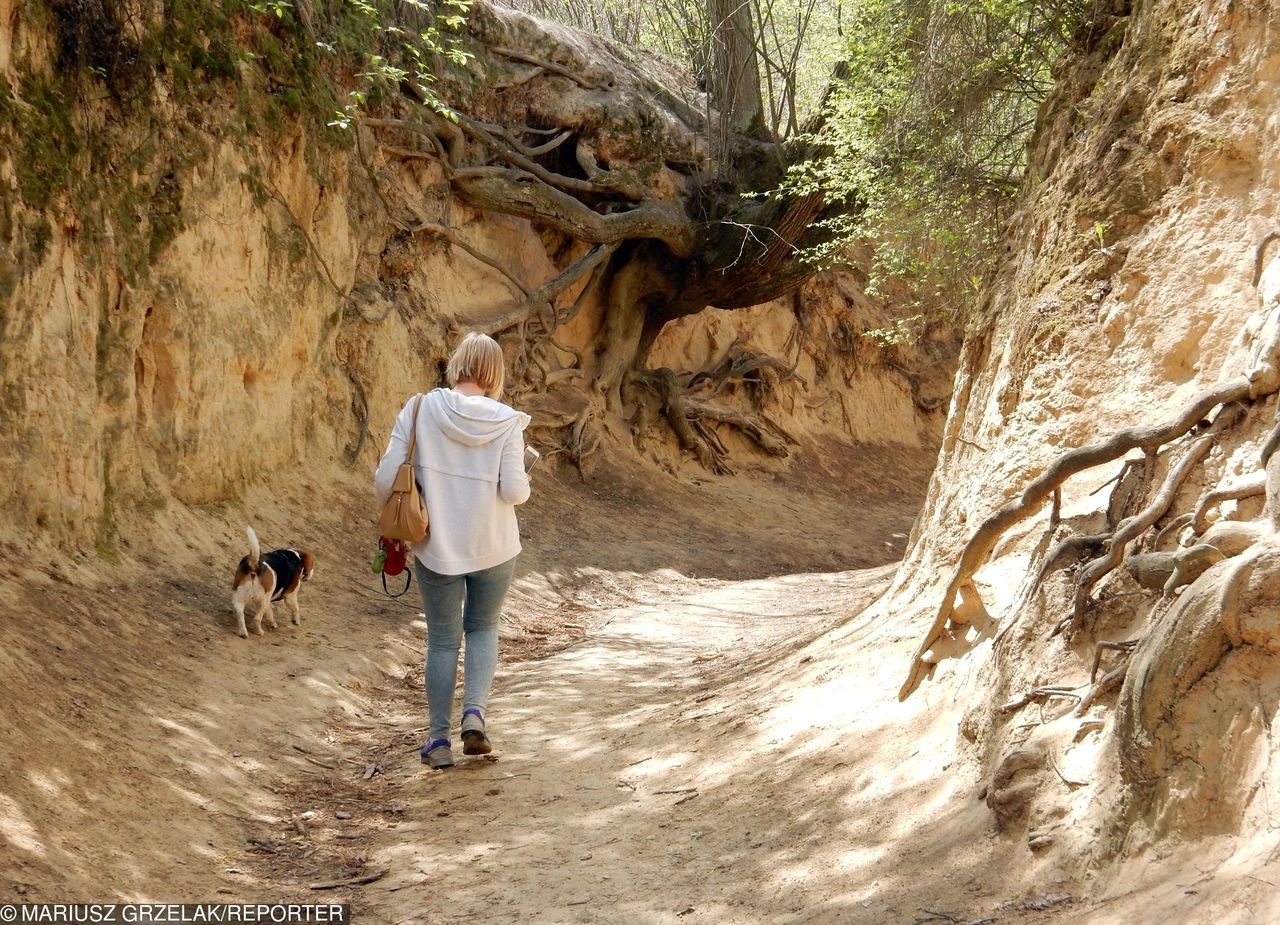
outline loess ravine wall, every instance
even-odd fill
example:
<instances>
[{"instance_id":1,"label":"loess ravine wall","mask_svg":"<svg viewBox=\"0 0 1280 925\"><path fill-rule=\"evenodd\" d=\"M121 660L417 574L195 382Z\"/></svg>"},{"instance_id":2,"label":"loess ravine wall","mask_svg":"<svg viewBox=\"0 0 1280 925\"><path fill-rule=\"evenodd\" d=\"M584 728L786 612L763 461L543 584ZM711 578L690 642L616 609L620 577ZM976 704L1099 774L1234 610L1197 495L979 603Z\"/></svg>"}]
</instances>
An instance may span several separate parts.
<instances>
[{"instance_id":1,"label":"loess ravine wall","mask_svg":"<svg viewBox=\"0 0 1280 925\"><path fill-rule=\"evenodd\" d=\"M1280 174L1274 154L1280 141L1280 12L1273 4L1156 0L1110 7L1059 71L1057 87L1041 109L1024 198L1006 233L1006 257L962 354L937 467L907 558L880 610L924 634L964 547L979 525L1066 452L1129 428L1172 421L1202 390L1253 370L1275 329L1277 263L1268 234L1277 228ZM925 687L941 685L960 707L955 748L999 829L1022 841L1039 879L1089 877L1097 890L1123 896L1179 848L1219 874L1214 886L1175 894L1183 913L1231 894L1266 921L1275 904L1253 881L1267 856L1259 847L1271 825L1266 796L1274 787L1277 664L1274 625L1272 526L1261 495L1210 507L1209 521L1240 521L1265 537L1251 553L1216 564L1189 586L1167 594L1139 587L1123 566L1102 583L1082 622L1054 635L1072 610L1079 555L1052 568L1039 586L1026 584L1050 548L1065 537L1108 532L1107 507L1124 461L1118 459L1066 482L1058 520L1049 501L1002 537L975 582L992 624L956 627ZM1260 476L1260 451L1276 421L1275 396L1245 402L1242 421L1225 433L1177 493L1168 512L1132 551L1175 550L1193 537L1172 522L1214 487ZM1124 679L1081 708L1102 642L1133 643L1133 653L1103 648L1097 678L1132 659ZM1153 484L1159 485L1187 443L1182 440L1152 460ZM1117 512L1129 516L1141 506L1137 497Z\"/></svg>"},{"instance_id":2,"label":"loess ravine wall","mask_svg":"<svg viewBox=\"0 0 1280 925\"><path fill-rule=\"evenodd\" d=\"M257 53L239 58L203 39L199 55L160 53L145 87L126 95L112 80L66 66L59 23L45 4L0 2L0 412L0 512L13 538L29 536L114 557L170 507L236 503L248 485L280 478L297 480L319 494L335 479L364 479L384 446L387 424L408 394L440 384L441 364L458 333L510 309L514 290L503 276L437 236L406 233L389 209L444 224L531 287L552 277L583 249L522 219L478 213L453 200L435 162L388 153L371 137L325 126L331 98L308 99L285 75L272 19L242 12L210 25L216 6L193 8L191 30L222 28ZM761 407L803 445L878 442L929 450L938 438L955 350L950 329L934 327L915 346L879 347L863 333L892 323L892 310L865 296L862 274L853 266L818 277L794 298L737 313L711 311L671 326L654 347L651 364L686 373L713 366L736 345L779 358L786 368L778 387L752 393L750 382L729 386L728 397ZM515 395L535 416L534 441L556 448L555 416L574 406L596 356L586 349L583 377L569 378L548 393ZM604 307L595 293L562 336L571 347L598 347ZM646 456L677 474L695 467L668 435L644 447ZM747 466L779 466L742 441L732 449Z\"/></svg>"}]
</instances>

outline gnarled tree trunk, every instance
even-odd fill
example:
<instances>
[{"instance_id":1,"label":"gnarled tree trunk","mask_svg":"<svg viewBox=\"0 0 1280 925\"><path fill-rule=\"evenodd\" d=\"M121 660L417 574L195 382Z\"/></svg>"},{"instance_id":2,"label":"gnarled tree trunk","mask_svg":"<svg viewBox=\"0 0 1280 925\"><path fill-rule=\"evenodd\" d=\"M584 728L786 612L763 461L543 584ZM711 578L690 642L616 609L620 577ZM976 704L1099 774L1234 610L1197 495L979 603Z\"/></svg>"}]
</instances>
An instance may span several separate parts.
<instances>
[{"instance_id":1,"label":"gnarled tree trunk","mask_svg":"<svg viewBox=\"0 0 1280 925\"><path fill-rule=\"evenodd\" d=\"M405 161L423 157L438 161L455 196L480 210L518 216L592 249L548 282L513 280L522 294L513 305L495 307L490 333L516 330L534 355L575 312L583 277L607 294L607 312L586 391L592 406L569 427L569 455L580 460L597 441L590 432L601 411L617 417L636 404L626 394L637 384L653 394L644 367L649 348L666 323L708 307L743 308L769 301L798 287L816 269L801 254L823 234L818 221L828 207L820 196L743 195L746 191L779 189L787 157L777 142L764 138L756 49L748 10L731 0L707 0L715 30L710 94L700 94L689 77L604 39L479 2L469 22L474 59L485 63L480 86L473 71L445 74L436 88L449 110L439 114L408 83L395 106L400 112L365 120L363 130ZM447 223L421 216L405 229L451 236ZM540 384L572 373L545 369ZM684 402L666 401L669 419ZM767 434L768 427L747 427L746 433ZM577 288L574 305L561 304ZM485 254L471 255L495 266Z\"/></svg>"}]
</instances>

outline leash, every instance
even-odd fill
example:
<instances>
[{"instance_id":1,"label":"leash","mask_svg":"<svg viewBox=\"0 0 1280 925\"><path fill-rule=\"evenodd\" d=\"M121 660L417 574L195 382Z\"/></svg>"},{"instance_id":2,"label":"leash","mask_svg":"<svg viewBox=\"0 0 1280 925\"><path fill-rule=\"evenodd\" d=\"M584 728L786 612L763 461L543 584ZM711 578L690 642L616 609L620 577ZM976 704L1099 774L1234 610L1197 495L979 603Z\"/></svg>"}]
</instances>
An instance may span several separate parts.
<instances>
[{"instance_id":1,"label":"leash","mask_svg":"<svg viewBox=\"0 0 1280 925\"><path fill-rule=\"evenodd\" d=\"M405 579L404 588L398 592L392 592L389 588L387 582L387 575L384 571L382 574L382 583L385 593L390 597L394 599L404 596L409 590L412 580L412 572L408 569L404 569Z\"/></svg>"}]
</instances>

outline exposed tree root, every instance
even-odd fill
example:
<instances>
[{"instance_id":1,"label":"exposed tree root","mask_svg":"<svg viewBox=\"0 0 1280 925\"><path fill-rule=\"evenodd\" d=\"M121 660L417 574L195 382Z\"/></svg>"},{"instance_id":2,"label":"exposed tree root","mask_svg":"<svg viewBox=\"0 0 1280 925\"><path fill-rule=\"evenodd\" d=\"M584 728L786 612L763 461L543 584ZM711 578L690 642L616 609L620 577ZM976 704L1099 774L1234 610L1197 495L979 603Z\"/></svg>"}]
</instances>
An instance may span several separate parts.
<instances>
[{"instance_id":1,"label":"exposed tree root","mask_svg":"<svg viewBox=\"0 0 1280 925\"><path fill-rule=\"evenodd\" d=\"M1070 626L1078 627L1091 600L1090 595L1094 585L1119 565L1129 544L1167 513L1183 483L1192 470L1201 463L1221 433L1235 424L1243 417L1244 409L1235 403L1225 406L1204 434L1194 439L1177 462L1171 466L1160 488L1150 502L1137 514L1121 522L1117 527L1105 555L1086 566L1079 574Z\"/></svg>"},{"instance_id":2,"label":"exposed tree root","mask_svg":"<svg viewBox=\"0 0 1280 925\"><path fill-rule=\"evenodd\" d=\"M1049 573L1075 556L1102 548L1112 537L1117 521L1121 517L1133 498L1145 491L1145 486L1137 483L1151 471L1151 466L1141 466L1145 458L1145 453L1143 459L1127 459L1118 474L1092 491L1089 496L1097 494L1109 486L1113 486L1107 507L1107 523L1111 532L1099 534L1067 537L1054 546L1035 570L1030 570L1007 614L1003 627L995 637L995 644L999 644L1013 628L1021 614ZM1046 536L1051 538L1060 522L1062 499L1061 485L1053 489L1052 504Z\"/></svg>"},{"instance_id":3,"label":"exposed tree root","mask_svg":"<svg viewBox=\"0 0 1280 925\"><path fill-rule=\"evenodd\" d=\"M479 326L478 330L493 335L503 332L531 318L563 292L588 274L593 272L605 262L617 248L617 244L607 244L594 247L572 264L553 278L532 291L522 287L526 299L519 307ZM553 328L568 319L557 318Z\"/></svg>"},{"instance_id":4,"label":"exposed tree root","mask_svg":"<svg viewBox=\"0 0 1280 925\"><path fill-rule=\"evenodd\" d=\"M1264 444L1260 454L1260 458L1261 464L1264 469L1267 467L1271 457L1280 446L1280 421L1279 419L1273 428ZM1280 418L1280 405L1277 408L1277 417Z\"/></svg>"},{"instance_id":5,"label":"exposed tree root","mask_svg":"<svg viewBox=\"0 0 1280 925\"><path fill-rule=\"evenodd\" d=\"M642 367L646 356L647 306L652 301L666 299L671 293L672 282L653 261L632 256L611 277L608 295L604 349L598 358L594 388L602 398L607 409L620 415L623 411L622 391L624 383Z\"/></svg>"},{"instance_id":6,"label":"exposed tree root","mask_svg":"<svg viewBox=\"0 0 1280 925\"><path fill-rule=\"evenodd\" d=\"M1092 686L1090 690L1081 698L1074 711L1076 716L1083 716L1095 702L1108 693L1120 687L1128 670L1128 659L1126 658L1123 664L1118 665L1113 668Z\"/></svg>"},{"instance_id":7,"label":"exposed tree root","mask_svg":"<svg viewBox=\"0 0 1280 925\"><path fill-rule=\"evenodd\" d=\"M1125 568L1142 588L1161 592L1167 596L1181 586L1191 583L1210 567L1227 557L1213 545L1198 544L1187 548L1174 551L1161 551L1131 555L1124 560Z\"/></svg>"},{"instance_id":8,"label":"exposed tree root","mask_svg":"<svg viewBox=\"0 0 1280 925\"><path fill-rule=\"evenodd\" d=\"M1243 642L1243 636L1240 624L1241 617L1237 604L1240 589L1246 585L1260 557L1259 551L1252 551L1238 557L1232 563L1222 582L1217 601L1217 611L1220 615L1221 625L1231 646L1240 646Z\"/></svg>"},{"instance_id":9,"label":"exposed tree root","mask_svg":"<svg viewBox=\"0 0 1280 925\"><path fill-rule=\"evenodd\" d=\"M1082 688L1050 685L1036 687L1000 707L999 713L1009 713L1020 709L1032 702L1041 703L1050 698L1074 699L1078 702L1072 712L1077 716L1083 716L1095 702L1122 684L1129 662L1129 657L1140 640L1127 640L1116 642L1105 641L1098 643L1089 678L1088 689L1082 693ZM1121 660L1104 674L1101 680L1097 678L1102 656L1107 650L1121 653Z\"/></svg>"},{"instance_id":10,"label":"exposed tree root","mask_svg":"<svg viewBox=\"0 0 1280 925\"><path fill-rule=\"evenodd\" d=\"M351 404L353 413L358 423L358 430L356 438L352 445L344 448L348 467L354 466L358 460L369 434L369 422L368 403L364 388L354 370L349 363L343 363L343 369L352 385L352 395Z\"/></svg>"},{"instance_id":11,"label":"exposed tree root","mask_svg":"<svg viewBox=\"0 0 1280 925\"><path fill-rule=\"evenodd\" d=\"M1208 545L1217 549L1228 558L1238 556L1270 532L1267 525L1258 523L1237 521L1220 521L1209 528L1199 539L1197 545Z\"/></svg>"},{"instance_id":12,"label":"exposed tree root","mask_svg":"<svg viewBox=\"0 0 1280 925\"><path fill-rule=\"evenodd\" d=\"M1261 470L1233 485L1220 487L1209 492L1199 501L1194 510L1190 522L1195 535L1202 534L1209 526L1207 518L1208 512L1214 505L1230 500L1238 500L1265 494L1266 488L1266 472Z\"/></svg>"},{"instance_id":13,"label":"exposed tree root","mask_svg":"<svg viewBox=\"0 0 1280 925\"><path fill-rule=\"evenodd\" d=\"M671 370L663 368L637 374L632 378L634 383L650 388L659 396L662 414L676 435L682 447L695 455L704 467L718 474L730 474L734 471L727 461L728 451L716 432L716 425L727 425L737 430L771 455L785 457L796 442L785 430L762 414L754 415L718 406L690 397Z\"/></svg>"},{"instance_id":14,"label":"exposed tree root","mask_svg":"<svg viewBox=\"0 0 1280 925\"><path fill-rule=\"evenodd\" d=\"M717 474L732 474L733 470L726 462L724 449L717 439L704 428L699 429L690 413L684 393L671 370L663 368L639 375L635 379L636 383L652 388L661 400L661 411L683 448L693 453L704 467Z\"/></svg>"},{"instance_id":15,"label":"exposed tree root","mask_svg":"<svg viewBox=\"0 0 1280 925\"><path fill-rule=\"evenodd\" d=\"M1040 703L1051 697L1062 698L1068 698L1080 701L1082 696L1078 689L1061 686L1040 686L1031 690L1000 707L998 712L1007 713L1016 711L1030 703L1035 702Z\"/></svg>"},{"instance_id":16,"label":"exposed tree root","mask_svg":"<svg viewBox=\"0 0 1280 925\"><path fill-rule=\"evenodd\" d=\"M1086 736L1092 732L1098 731L1105 727L1105 721L1099 718L1083 718L1077 726L1078 727L1072 741L1078 742L1082 741Z\"/></svg>"},{"instance_id":17,"label":"exposed tree root","mask_svg":"<svg viewBox=\"0 0 1280 925\"><path fill-rule=\"evenodd\" d=\"M544 378L544 386L549 387L567 379L580 378L584 376L583 370L570 367L548 372Z\"/></svg>"},{"instance_id":18,"label":"exposed tree root","mask_svg":"<svg viewBox=\"0 0 1280 925\"><path fill-rule=\"evenodd\" d=\"M572 135L568 132L532 150L519 142L499 126L487 125L455 110L451 114L465 133L486 145L508 163L529 173L551 187L582 193L620 193L629 199L638 200L643 198L644 190L632 181L619 182L610 171L597 170L596 174L601 180L570 177L547 169L523 152L531 150L546 154Z\"/></svg>"},{"instance_id":19,"label":"exposed tree root","mask_svg":"<svg viewBox=\"0 0 1280 925\"><path fill-rule=\"evenodd\" d=\"M289 220L305 241L316 263L320 268L327 283L340 300L355 307L361 317L365 317L360 304L352 298L349 292L339 285L312 237L295 214L289 203L274 185L259 181L268 197L282 207ZM386 315L370 323L377 323L385 319Z\"/></svg>"},{"instance_id":20,"label":"exposed tree root","mask_svg":"<svg viewBox=\"0 0 1280 925\"><path fill-rule=\"evenodd\" d=\"M796 364L789 365L783 360L751 351L738 339L732 343L722 359L711 368L698 372L692 376L686 387L691 392L700 391L706 393L705 398L715 398L728 386L735 383L746 383L753 387L752 397L757 409L763 405L764 394L782 382L796 378L795 372Z\"/></svg>"},{"instance_id":21,"label":"exposed tree root","mask_svg":"<svg viewBox=\"0 0 1280 925\"><path fill-rule=\"evenodd\" d=\"M1264 236L1255 249L1254 266L1252 277L1252 286L1256 289L1260 283L1265 264L1265 256L1268 245L1273 242L1280 239L1280 230L1273 230Z\"/></svg>"},{"instance_id":22,"label":"exposed tree root","mask_svg":"<svg viewBox=\"0 0 1280 925\"><path fill-rule=\"evenodd\" d=\"M609 89L610 84L591 81L567 68L541 57L529 53L514 49L500 47L494 47L489 50L494 54L512 60L537 67L547 72L567 78L585 89L592 90L600 90Z\"/></svg>"},{"instance_id":23,"label":"exposed tree root","mask_svg":"<svg viewBox=\"0 0 1280 925\"><path fill-rule=\"evenodd\" d=\"M1050 572L1067 562L1071 557L1101 548L1109 539L1110 534L1098 534L1094 535L1079 535L1066 538L1055 545L1044 558L1037 569L1029 572L1014 602L1009 608L1004 624L995 638L995 644L999 644L1011 631L1037 589L1041 586Z\"/></svg>"},{"instance_id":24,"label":"exposed tree root","mask_svg":"<svg viewBox=\"0 0 1280 925\"><path fill-rule=\"evenodd\" d=\"M762 414L753 415L695 400L687 400L686 405L688 412L696 421L727 425L738 430L771 455L781 457L789 455L789 446L794 445L798 442L778 425Z\"/></svg>"},{"instance_id":25,"label":"exposed tree root","mask_svg":"<svg viewBox=\"0 0 1280 925\"><path fill-rule=\"evenodd\" d=\"M1211 567L1228 557L1214 546L1203 544L1197 544L1175 554L1173 572L1162 588L1162 593L1166 596L1170 595L1178 588L1191 583Z\"/></svg>"},{"instance_id":26,"label":"exposed tree root","mask_svg":"<svg viewBox=\"0 0 1280 925\"><path fill-rule=\"evenodd\" d=\"M531 297L529 289L508 270L499 263L476 249L459 236L455 229L441 223L424 221L405 230L443 237L452 245L462 250L474 259L495 270L527 299Z\"/></svg>"},{"instance_id":27,"label":"exposed tree root","mask_svg":"<svg viewBox=\"0 0 1280 925\"><path fill-rule=\"evenodd\" d=\"M456 199L480 211L522 218L534 223L555 253L572 246L579 257L540 286L514 276L502 255L487 256L464 241L446 218L433 214L405 220L419 209L407 183L394 212L362 147L361 159L391 221L406 232L435 234L502 275L518 295L479 327L511 347L509 381L516 398L582 377L589 407L567 423L562 450L582 468L600 443L607 414L635 420L630 385L653 388L679 441L713 472L728 471L723 428L733 428L768 453L785 456L792 439L762 413L765 395L781 380L795 376L795 366L739 351L724 369L709 370L692 388L670 388L645 373L648 350L665 324L713 304L722 309L747 308L792 292L817 269L802 253L831 234L820 218L852 208L848 203L828 203L820 193L743 196L735 184L750 181L750 188L778 190L788 158L726 121L727 112L697 112L682 98L693 86L663 87L654 73L625 54L602 53L603 66L586 68L581 44L559 29L544 29L495 5L479 4L470 13L470 34L503 64L481 89L469 73L455 83L442 79L433 95L425 93L406 75L384 111L361 119L361 130L373 134L384 153L402 161L428 157L437 163L428 180L443 179ZM556 331L578 313L586 293L602 279L607 288L603 326L591 332L592 343L581 353L555 340ZM734 383L745 383L756 414L708 403ZM720 155L707 149L707 133L729 127L735 137ZM766 157L747 166L737 152L742 143ZM578 295L569 309L556 306L557 298L577 288Z\"/></svg>"},{"instance_id":28,"label":"exposed tree root","mask_svg":"<svg viewBox=\"0 0 1280 925\"><path fill-rule=\"evenodd\" d=\"M531 65L523 72L515 75L510 78L499 80L489 85L492 91L501 91L511 89L521 86L546 73L545 69L537 65Z\"/></svg>"},{"instance_id":29,"label":"exposed tree root","mask_svg":"<svg viewBox=\"0 0 1280 925\"><path fill-rule=\"evenodd\" d=\"M959 589L950 624L921 657L921 661L932 666L947 658L968 650L991 634L995 626L975 585L971 583Z\"/></svg>"},{"instance_id":30,"label":"exposed tree root","mask_svg":"<svg viewBox=\"0 0 1280 925\"><path fill-rule=\"evenodd\" d=\"M416 159L430 159L434 160L437 156L435 152L430 152L418 149L412 149L384 143L379 146L383 152L400 158L409 160Z\"/></svg>"},{"instance_id":31,"label":"exposed tree root","mask_svg":"<svg viewBox=\"0 0 1280 925\"><path fill-rule=\"evenodd\" d=\"M1174 571L1174 558L1177 553L1135 553L1124 559L1124 568L1138 585L1149 591L1159 591Z\"/></svg>"},{"instance_id":32,"label":"exposed tree root","mask_svg":"<svg viewBox=\"0 0 1280 925\"><path fill-rule=\"evenodd\" d=\"M665 243L676 256L687 257L694 252L696 241L693 225L674 205L656 200L644 200L631 209L604 215L593 210L568 193L539 180L532 174L518 168L489 167L462 168L453 175L454 186L473 206L545 223L576 239L598 244L617 244L629 239L655 239Z\"/></svg>"},{"instance_id":33,"label":"exposed tree root","mask_svg":"<svg viewBox=\"0 0 1280 925\"><path fill-rule=\"evenodd\" d=\"M588 460L599 447L601 439L595 420L596 410L589 402L571 423L564 447L565 452L578 468L580 476L585 480L588 470Z\"/></svg>"},{"instance_id":34,"label":"exposed tree root","mask_svg":"<svg viewBox=\"0 0 1280 925\"><path fill-rule=\"evenodd\" d=\"M1071 476L1117 459L1138 448L1151 455L1165 444L1191 431L1217 407L1258 398L1276 391L1280 384L1275 364L1276 344L1273 338L1268 344L1259 364L1246 376L1240 376L1202 392L1176 416L1160 425L1127 428L1103 441L1066 451L1026 487L1020 496L1004 506L984 521L964 548L954 573L946 589L934 620L916 652L908 676L899 693L899 699L904 699L916 690L931 666L921 658L945 630L954 613L958 593L963 586L970 585L977 570L986 562L1000 537L1014 525L1033 513ZM1100 567L1091 573L1087 588L1119 562L1118 556L1105 571Z\"/></svg>"},{"instance_id":35,"label":"exposed tree root","mask_svg":"<svg viewBox=\"0 0 1280 925\"><path fill-rule=\"evenodd\" d=\"M1140 640L1110 641L1099 641L1096 646L1089 678L1091 684L1095 683L1101 664L1101 660L1104 652L1111 651L1124 653L1126 659Z\"/></svg>"},{"instance_id":36,"label":"exposed tree root","mask_svg":"<svg viewBox=\"0 0 1280 925\"><path fill-rule=\"evenodd\" d=\"M585 375L580 368L561 366L559 357L569 353L579 365L582 359L579 351L555 340L556 328L574 318L619 245L609 244L594 246L550 280L531 289L498 262L468 244L451 226L416 215L410 223L397 217L373 169L361 150L362 161L371 184L389 219L405 232L438 235L496 271L523 297L515 308L477 328L493 335L520 328L518 352L513 359L512 394L517 397L535 390L545 390L556 383ZM449 125L442 142L427 125L399 120L369 118L364 124L375 127L410 128L432 139L437 150L432 155L445 164L459 159L444 152L446 142L454 149L464 141L456 126ZM483 126L494 134L499 134L526 155L533 156L548 153L570 136L563 131L544 144L532 147L523 145L510 130L497 126ZM599 440L584 442L582 426L553 452L566 452L579 464L593 452ZM555 299L583 279L589 277L568 309L556 308ZM569 427L574 420L559 421L557 427ZM538 133L544 131L526 127L520 130ZM408 204L411 198L402 194L401 198ZM409 203L408 211L417 212Z\"/></svg>"},{"instance_id":37,"label":"exposed tree root","mask_svg":"<svg viewBox=\"0 0 1280 925\"><path fill-rule=\"evenodd\" d=\"M578 413L569 412L543 411L539 412L529 425L530 429L540 429L557 430L571 426L578 420Z\"/></svg>"},{"instance_id":38,"label":"exposed tree root","mask_svg":"<svg viewBox=\"0 0 1280 925\"><path fill-rule=\"evenodd\" d=\"M1147 492L1154 472L1154 454L1144 451L1143 457L1126 459L1114 480L1114 487L1109 497L1106 513L1108 527L1113 531L1130 510L1133 505L1140 502Z\"/></svg>"},{"instance_id":39,"label":"exposed tree root","mask_svg":"<svg viewBox=\"0 0 1280 925\"><path fill-rule=\"evenodd\" d=\"M1158 551L1168 536L1176 533L1189 525L1192 519L1192 513L1186 513L1176 517L1158 531L1148 548Z\"/></svg>"}]
</instances>

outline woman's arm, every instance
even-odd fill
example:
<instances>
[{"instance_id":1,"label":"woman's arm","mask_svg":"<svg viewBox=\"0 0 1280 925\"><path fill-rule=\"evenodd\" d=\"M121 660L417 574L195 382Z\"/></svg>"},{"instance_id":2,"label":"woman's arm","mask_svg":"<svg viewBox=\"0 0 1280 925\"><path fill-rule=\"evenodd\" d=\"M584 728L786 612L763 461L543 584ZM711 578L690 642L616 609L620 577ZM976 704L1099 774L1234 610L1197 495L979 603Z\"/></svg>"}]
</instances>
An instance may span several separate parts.
<instances>
[{"instance_id":1,"label":"woman's arm","mask_svg":"<svg viewBox=\"0 0 1280 925\"><path fill-rule=\"evenodd\" d=\"M411 427L412 407L415 397L409 400L398 415L394 424L388 446L381 459L375 473L374 486L378 507L384 506L389 498L398 469L406 460L408 445L408 436Z\"/></svg>"},{"instance_id":2,"label":"woman's arm","mask_svg":"<svg viewBox=\"0 0 1280 925\"><path fill-rule=\"evenodd\" d=\"M524 451L523 434L520 428L514 427L505 440L503 447L500 465L498 491L501 499L510 504L517 505L526 502L530 495L530 483L524 467Z\"/></svg>"}]
</instances>

